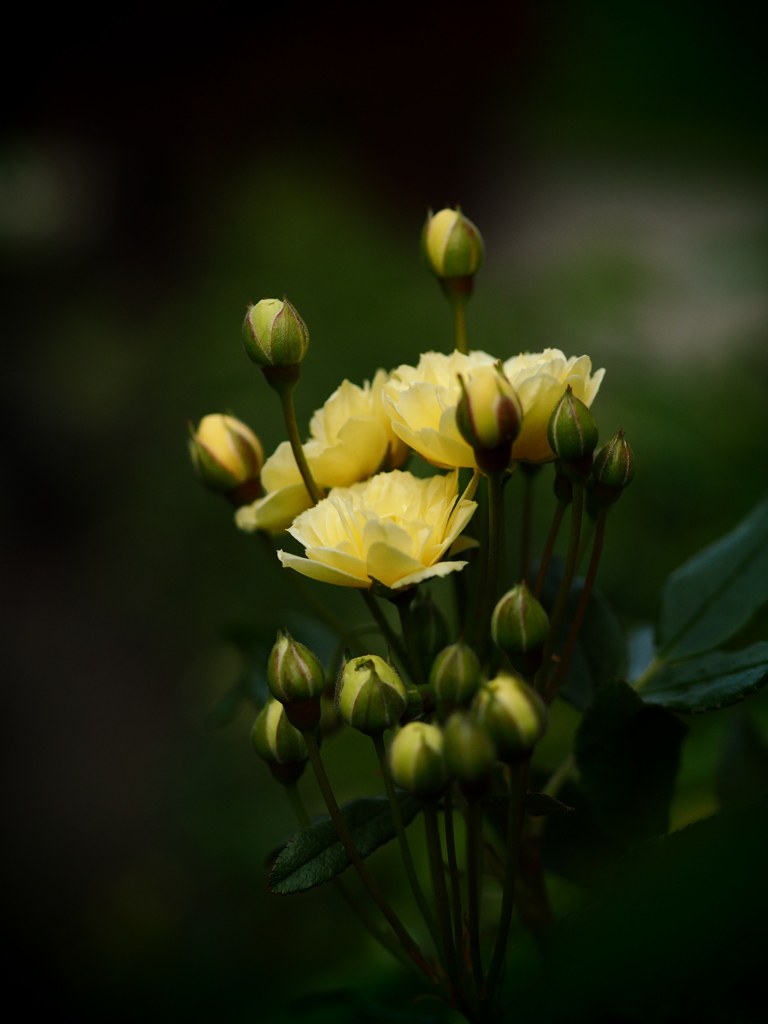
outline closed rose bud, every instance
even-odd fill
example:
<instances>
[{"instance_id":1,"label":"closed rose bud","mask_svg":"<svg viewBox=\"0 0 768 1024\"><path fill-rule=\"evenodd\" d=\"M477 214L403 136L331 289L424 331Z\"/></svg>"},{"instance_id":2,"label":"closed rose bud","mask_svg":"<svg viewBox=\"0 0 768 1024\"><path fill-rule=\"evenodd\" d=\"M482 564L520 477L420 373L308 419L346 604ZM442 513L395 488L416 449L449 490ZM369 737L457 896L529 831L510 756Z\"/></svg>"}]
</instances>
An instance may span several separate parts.
<instances>
[{"instance_id":1,"label":"closed rose bud","mask_svg":"<svg viewBox=\"0 0 768 1024\"><path fill-rule=\"evenodd\" d=\"M285 297L284 300L264 299L249 308L243 326L243 339L246 352L250 359L263 368L295 366L303 360L309 345L309 332L304 322L290 302Z\"/></svg>"},{"instance_id":2,"label":"closed rose bud","mask_svg":"<svg viewBox=\"0 0 768 1024\"><path fill-rule=\"evenodd\" d=\"M519 677L503 673L485 684L476 695L473 709L479 722L486 728L494 740L500 760L509 762L517 760L527 754L544 735L547 725L547 709L540 696Z\"/></svg>"},{"instance_id":3,"label":"closed rose bud","mask_svg":"<svg viewBox=\"0 0 768 1024\"><path fill-rule=\"evenodd\" d=\"M460 210L447 208L428 216L422 235L422 248L429 267L438 278L447 279L471 277L481 266L484 253L483 240L476 226L463 215Z\"/></svg>"},{"instance_id":4,"label":"closed rose bud","mask_svg":"<svg viewBox=\"0 0 768 1024\"><path fill-rule=\"evenodd\" d=\"M379 734L399 722L408 704L406 688L397 671L380 657L375 655L364 655L348 661L342 666L337 687L336 702L339 713L343 720L357 730L369 735Z\"/></svg>"},{"instance_id":5,"label":"closed rose bud","mask_svg":"<svg viewBox=\"0 0 768 1024\"><path fill-rule=\"evenodd\" d=\"M549 632L549 621L547 613L523 581L507 592L499 601L493 611L491 629L494 642L511 660L513 667L524 674L533 674L541 663L541 657Z\"/></svg>"},{"instance_id":6,"label":"closed rose bud","mask_svg":"<svg viewBox=\"0 0 768 1024\"><path fill-rule=\"evenodd\" d=\"M595 500L598 505L608 506L618 500L623 490L631 481L634 475L634 453L625 439L624 431L620 430L616 436L595 455L593 466L593 477L595 481Z\"/></svg>"},{"instance_id":7,"label":"closed rose bud","mask_svg":"<svg viewBox=\"0 0 768 1024\"><path fill-rule=\"evenodd\" d=\"M270 699L258 715L252 729L251 736L256 751L269 765L276 779L285 784L293 782L302 774L308 755L304 739L299 731L292 726L286 715L284 706L276 700Z\"/></svg>"},{"instance_id":8,"label":"closed rose bud","mask_svg":"<svg viewBox=\"0 0 768 1024\"><path fill-rule=\"evenodd\" d=\"M317 726L321 716L321 698L325 683L325 675L320 661L306 646L295 641L287 631L279 630L268 661L267 673L268 685L273 697L286 707L291 723L303 731Z\"/></svg>"},{"instance_id":9,"label":"closed rose bud","mask_svg":"<svg viewBox=\"0 0 768 1024\"><path fill-rule=\"evenodd\" d=\"M456 410L456 424L463 438L473 449L478 466L486 472L499 472L506 468L509 462L512 444L520 432L523 418L522 406L515 390L504 375L501 362L488 366L480 366L465 379L459 375L462 392Z\"/></svg>"},{"instance_id":10,"label":"closed rose bud","mask_svg":"<svg viewBox=\"0 0 768 1024\"><path fill-rule=\"evenodd\" d=\"M594 417L588 407L574 395L569 385L550 417L547 433L549 444L560 460L564 470L568 475L572 476L570 464L577 464L578 478L584 479L582 472L582 464L588 462L591 470L591 457L598 440L598 428Z\"/></svg>"},{"instance_id":11,"label":"closed rose bud","mask_svg":"<svg viewBox=\"0 0 768 1024\"><path fill-rule=\"evenodd\" d=\"M441 650L434 661L430 672L429 681L439 708L454 711L456 706L469 703L480 685L481 677L481 666L477 655L473 649L461 640Z\"/></svg>"},{"instance_id":12,"label":"closed rose bud","mask_svg":"<svg viewBox=\"0 0 768 1024\"><path fill-rule=\"evenodd\" d=\"M398 731L392 741L389 751L389 758L392 775L396 784L408 792L423 799L435 798L443 791L448 778L448 772L443 755L443 734L437 726L421 722L410 722Z\"/></svg>"},{"instance_id":13,"label":"closed rose bud","mask_svg":"<svg viewBox=\"0 0 768 1024\"><path fill-rule=\"evenodd\" d=\"M237 504L253 501L259 496L259 477L264 458L261 443L249 427L234 417L221 414L213 414L203 417L195 431L190 424L189 451L195 471L205 486L214 491L234 497L238 495Z\"/></svg>"},{"instance_id":14,"label":"closed rose bud","mask_svg":"<svg viewBox=\"0 0 768 1024\"><path fill-rule=\"evenodd\" d=\"M488 730L469 712L457 712L450 717L444 727L443 752L450 775L460 782L476 784L486 779L491 772L497 760L496 746Z\"/></svg>"}]
</instances>

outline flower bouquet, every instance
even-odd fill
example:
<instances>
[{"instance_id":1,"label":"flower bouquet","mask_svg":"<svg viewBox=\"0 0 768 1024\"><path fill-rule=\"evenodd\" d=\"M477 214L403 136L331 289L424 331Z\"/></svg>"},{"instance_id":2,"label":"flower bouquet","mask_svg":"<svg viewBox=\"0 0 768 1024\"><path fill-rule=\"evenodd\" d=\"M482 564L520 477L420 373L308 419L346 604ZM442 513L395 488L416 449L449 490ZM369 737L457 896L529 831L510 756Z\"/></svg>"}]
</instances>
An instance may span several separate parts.
<instances>
[{"instance_id":1,"label":"flower bouquet","mask_svg":"<svg viewBox=\"0 0 768 1024\"><path fill-rule=\"evenodd\" d=\"M345 380L312 418L303 442L292 402L310 340L307 326L289 300L264 299L248 309L243 331L245 349L279 399L288 437L265 462L257 435L231 415L207 415L190 434L191 457L202 482L234 503L237 527L256 536L293 579L310 612L338 642L324 661L299 638L280 628L266 666L269 694L253 725L252 742L293 805L299 831L274 855L268 886L280 895L332 884L370 935L448 1011L473 1022L496 1021L535 1003L540 1019L614 1020L609 985L582 988L565 1012L574 963L581 963L594 920L564 929L550 898L551 879L610 873L619 908L639 859L676 857L685 840L666 832L687 715L709 712L740 701L768 680L768 642L734 648L733 640L768 597L768 502L763 502L735 531L684 565L664 585L654 640L645 635L629 649L618 620L594 587L609 522L634 473L634 454L621 429L601 446L592 408L605 374L585 356L567 357L557 349L498 357L468 346L466 309L484 253L480 232L460 211L446 209L428 218L421 240L426 259L451 305L454 327L451 352L424 351L414 364L378 371L361 386ZM321 751L342 728L370 738L380 767L382 795L339 803ZM371 853L395 842L417 917L409 925L369 862ZM552 715L564 701L579 713L570 750L554 766L538 755ZM356 626L334 610L334 586L359 590L367 620ZM517 934L528 933L539 959L526 987L513 969ZM541 522L542 487L552 488L543 549L533 551L534 522ZM316 778L320 815L312 818L301 783L307 764ZM372 653L371 628L384 639L379 653Z\"/></svg>"}]
</instances>

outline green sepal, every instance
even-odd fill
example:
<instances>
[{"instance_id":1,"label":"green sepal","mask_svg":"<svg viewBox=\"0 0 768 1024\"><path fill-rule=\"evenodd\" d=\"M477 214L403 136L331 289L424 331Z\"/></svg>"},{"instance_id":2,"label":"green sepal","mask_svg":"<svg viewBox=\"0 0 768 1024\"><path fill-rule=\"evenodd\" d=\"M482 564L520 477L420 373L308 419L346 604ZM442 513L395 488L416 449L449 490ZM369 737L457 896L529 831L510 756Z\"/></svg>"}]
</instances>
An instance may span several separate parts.
<instances>
[{"instance_id":1,"label":"green sepal","mask_svg":"<svg viewBox=\"0 0 768 1024\"><path fill-rule=\"evenodd\" d=\"M275 861L268 879L269 890L282 895L301 892L324 883L346 869L351 863L338 837L332 821L326 817L293 835ZM363 859L396 836L388 801L385 796L354 799L341 807L341 812L360 855ZM397 793L404 825L409 825L421 808L421 802L406 794Z\"/></svg>"}]
</instances>

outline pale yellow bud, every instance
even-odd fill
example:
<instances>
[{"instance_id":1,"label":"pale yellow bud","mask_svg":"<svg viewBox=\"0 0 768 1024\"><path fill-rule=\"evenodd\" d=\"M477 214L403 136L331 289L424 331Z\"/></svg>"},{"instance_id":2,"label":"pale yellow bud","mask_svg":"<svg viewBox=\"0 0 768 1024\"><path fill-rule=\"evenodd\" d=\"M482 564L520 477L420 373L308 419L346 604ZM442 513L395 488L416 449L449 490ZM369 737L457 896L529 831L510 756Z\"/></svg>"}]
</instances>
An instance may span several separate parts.
<instances>
[{"instance_id":1,"label":"pale yellow bud","mask_svg":"<svg viewBox=\"0 0 768 1024\"><path fill-rule=\"evenodd\" d=\"M209 414L202 419L196 431L190 427L191 436L189 446L193 465L202 482L210 489L223 493L228 493L252 481L258 481L263 462L263 449L256 435L243 423L234 417L221 414Z\"/></svg>"},{"instance_id":2,"label":"pale yellow bud","mask_svg":"<svg viewBox=\"0 0 768 1024\"><path fill-rule=\"evenodd\" d=\"M443 733L437 726L421 722L410 722L398 731L393 740L389 752L390 764L394 780L400 787L419 797L427 799L436 797L444 788L448 777L448 773L443 754Z\"/></svg>"},{"instance_id":3,"label":"pale yellow bud","mask_svg":"<svg viewBox=\"0 0 768 1024\"><path fill-rule=\"evenodd\" d=\"M484 247L482 238L476 226L463 215L460 210L446 208L428 217L422 236L422 247L430 269L441 279L464 278L474 275L481 265L484 253Z\"/></svg>"}]
</instances>

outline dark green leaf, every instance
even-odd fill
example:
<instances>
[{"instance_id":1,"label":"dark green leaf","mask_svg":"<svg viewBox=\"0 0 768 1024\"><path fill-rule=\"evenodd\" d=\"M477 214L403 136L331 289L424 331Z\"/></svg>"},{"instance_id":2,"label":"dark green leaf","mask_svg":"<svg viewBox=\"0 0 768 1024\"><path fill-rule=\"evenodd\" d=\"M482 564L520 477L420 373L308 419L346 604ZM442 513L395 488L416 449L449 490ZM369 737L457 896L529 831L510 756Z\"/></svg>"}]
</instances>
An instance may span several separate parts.
<instances>
[{"instance_id":1,"label":"dark green leaf","mask_svg":"<svg viewBox=\"0 0 768 1024\"><path fill-rule=\"evenodd\" d=\"M764 964L763 923L768 912L768 889L763 880L768 851L768 805L766 801L746 812L716 815L673 834L641 846L624 857L586 908L566 916L549 946L551 976L559 980L545 992L552 1005L536 1006L539 1016L549 1021L669 1021L746 1022L755 1018L755 997L762 999Z\"/></svg>"},{"instance_id":2,"label":"dark green leaf","mask_svg":"<svg viewBox=\"0 0 768 1024\"><path fill-rule=\"evenodd\" d=\"M610 678L623 677L627 668L627 641L623 627L606 599L598 590L593 590L573 653L566 679L558 694L579 710L585 710L591 703L598 686ZM576 609L583 590L584 581L581 577L574 579L563 624L555 648L556 654L562 650ZM542 594L542 603L549 613L556 600L563 568L562 559L553 559Z\"/></svg>"},{"instance_id":3,"label":"dark green leaf","mask_svg":"<svg viewBox=\"0 0 768 1024\"><path fill-rule=\"evenodd\" d=\"M607 834L598 821L594 810L583 789L575 780L571 779L564 784L560 792L563 801L574 809L573 813L562 815L552 815L548 818L543 835L541 854L544 868L581 886L593 890L600 889L615 870L617 863L626 853L626 846Z\"/></svg>"},{"instance_id":4,"label":"dark green leaf","mask_svg":"<svg viewBox=\"0 0 768 1024\"><path fill-rule=\"evenodd\" d=\"M663 590L661 611L657 634L660 656L666 660L686 657L713 649L735 635L768 599L768 499L765 499L729 534L697 555L669 577Z\"/></svg>"},{"instance_id":5,"label":"dark green leaf","mask_svg":"<svg viewBox=\"0 0 768 1024\"><path fill-rule=\"evenodd\" d=\"M768 745L762 733L749 713L747 705L742 705L731 713L726 732L716 780L716 790L721 807L725 809L741 809L757 803L766 791L768 784Z\"/></svg>"},{"instance_id":6,"label":"dark green leaf","mask_svg":"<svg viewBox=\"0 0 768 1024\"><path fill-rule=\"evenodd\" d=\"M326 882L349 866L350 862L330 819L326 818L294 834L275 862L268 883L271 891L278 894L289 894L303 891ZM388 802L384 796L351 800L340 809L361 857L365 858L380 846L394 838L395 832ZM420 802L405 794L398 795L404 825L408 824L421 808Z\"/></svg>"},{"instance_id":7,"label":"dark green leaf","mask_svg":"<svg viewBox=\"0 0 768 1024\"><path fill-rule=\"evenodd\" d=\"M680 747L686 728L673 714L659 707L645 704L629 685L619 680L612 680L600 688L591 707L585 713L575 738L575 754L583 786L601 825L610 835L626 843L665 833L668 826L668 812L678 766Z\"/></svg>"},{"instance_id":8,"label":"dark green leaf","mask_svg":"<svg viewBox=\"0 0 768 1024\"><path fill-rule=\"evenodd\" d=\"M732 652L717 651L704 654L686 661L663 665L640 691L643 700L685 713L695 713L715 710L738 702L768 682L768 642L760 642L740 651Z\"/></svg>"}]
</instances>

